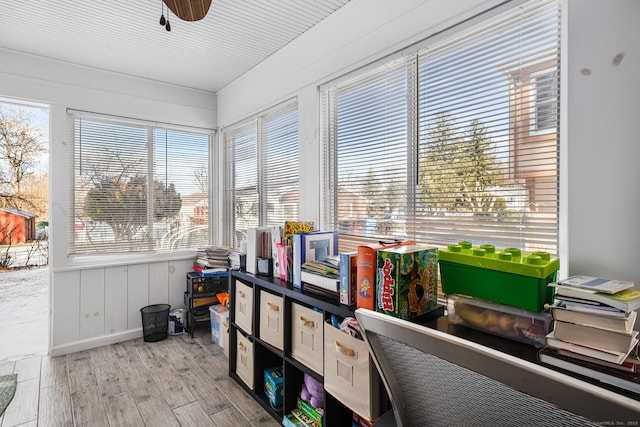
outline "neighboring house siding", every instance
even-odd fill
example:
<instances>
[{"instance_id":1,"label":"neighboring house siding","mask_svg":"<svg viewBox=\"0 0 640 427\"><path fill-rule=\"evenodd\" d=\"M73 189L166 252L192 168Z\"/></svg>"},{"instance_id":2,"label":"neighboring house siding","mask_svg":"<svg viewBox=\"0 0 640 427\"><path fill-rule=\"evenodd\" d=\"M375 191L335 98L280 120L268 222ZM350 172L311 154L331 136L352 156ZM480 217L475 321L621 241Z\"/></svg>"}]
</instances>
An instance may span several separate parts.
<instances>
[{"instance_id":1,"label":"neighboring house siding","mask_svg":"<svg viewBox=\"0 0 640 427\"><path fill-rule=\"evenodd\" d=\"M35 239L35 220L37 216L28 212L17 209L0 209L0 244L25 243Z\"/></svg>"}]
</instances>

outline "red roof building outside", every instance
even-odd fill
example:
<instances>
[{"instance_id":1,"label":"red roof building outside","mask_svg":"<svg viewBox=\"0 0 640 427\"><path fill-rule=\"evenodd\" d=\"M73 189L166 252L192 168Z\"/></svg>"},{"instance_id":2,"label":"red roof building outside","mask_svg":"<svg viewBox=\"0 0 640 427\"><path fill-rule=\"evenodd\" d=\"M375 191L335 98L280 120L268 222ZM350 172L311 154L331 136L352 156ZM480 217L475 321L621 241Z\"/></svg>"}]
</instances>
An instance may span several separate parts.
<instances>
[{"instance_id":1,"label":"red roof building outside","mask_svg":"<svg viewBox=\"0 0 640 427\"><path fill-rule=\"evenodd\" d=\"M35 221L37 215L18 209L12 208L0 208L0 244L7 245L7 244L24 243L35 239Z\"/></svg>"}]
</instances>

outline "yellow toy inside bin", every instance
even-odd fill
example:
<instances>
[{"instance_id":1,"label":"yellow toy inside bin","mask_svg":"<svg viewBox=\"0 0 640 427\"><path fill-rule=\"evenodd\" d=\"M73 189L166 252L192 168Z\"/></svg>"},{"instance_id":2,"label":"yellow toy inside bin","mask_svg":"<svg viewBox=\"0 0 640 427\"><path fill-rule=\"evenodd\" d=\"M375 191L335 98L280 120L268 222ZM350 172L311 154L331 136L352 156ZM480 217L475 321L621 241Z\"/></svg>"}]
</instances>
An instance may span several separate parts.
<instances>
[{"instance_id":1,"label":"yellow toy inside bin","mask_svg":"<svg viewBox=\"0 0 640 427\"><path fill-rule=\"evenodd\" d=\"M449 323L462 325L503 337L540 347L545 346L545 337L551 330L552 318L549 312L532 312L515 307L498 304L483 300L452 294L447 296L447 309Z\"/></svg>"}]
</instances>

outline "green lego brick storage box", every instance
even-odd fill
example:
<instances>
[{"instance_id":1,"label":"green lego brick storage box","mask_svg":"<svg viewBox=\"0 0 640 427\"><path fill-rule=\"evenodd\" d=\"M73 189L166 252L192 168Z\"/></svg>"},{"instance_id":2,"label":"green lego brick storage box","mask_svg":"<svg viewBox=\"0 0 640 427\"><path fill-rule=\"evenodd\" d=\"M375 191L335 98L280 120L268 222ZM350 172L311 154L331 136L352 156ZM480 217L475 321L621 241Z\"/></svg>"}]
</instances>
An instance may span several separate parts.
<instances>
[{"instance_id":1,"label":"green lego brick storage box","mask_svg":"<svg viewBox=\"0 0 640 427\"><path fill-rule=\"evenodd\" d=\"M543 251L526 253L516 248L507 248L499 251L492 245L482 245L475 247L469 242L460 242L438 251L442 290L446 294L459 294L517 307L535 312L544 310L544 305L553 303L554 289L546 285L555 281L559 267L559 258L551 258L549 253Z\"/></svg>"}]
</instances>

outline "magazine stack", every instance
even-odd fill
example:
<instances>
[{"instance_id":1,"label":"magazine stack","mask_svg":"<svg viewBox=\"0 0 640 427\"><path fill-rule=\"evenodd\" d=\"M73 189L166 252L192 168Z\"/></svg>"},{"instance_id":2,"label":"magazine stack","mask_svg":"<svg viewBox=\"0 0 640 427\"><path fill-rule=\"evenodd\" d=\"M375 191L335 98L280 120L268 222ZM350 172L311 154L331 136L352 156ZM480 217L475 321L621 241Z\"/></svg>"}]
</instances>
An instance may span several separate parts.
<instances>
[{"instance_id":1,"label":"magazine stack","mask_svg":"<svg viewBox=\"0 0 640 427\"><path fill-rule=\"evenodd\" d=\"M541 361L561 368L623 387L640 394L640 381L637 375L638 360L638 331L634 329L637 316L637 310L640 306L640 290L633 289L633 282L596 278L588 276L574 276L550 285L556 288L556 303L550 308L554 324L553 331L546 336L546 348L539 353Z\"/></svg>"}]
</instances>

